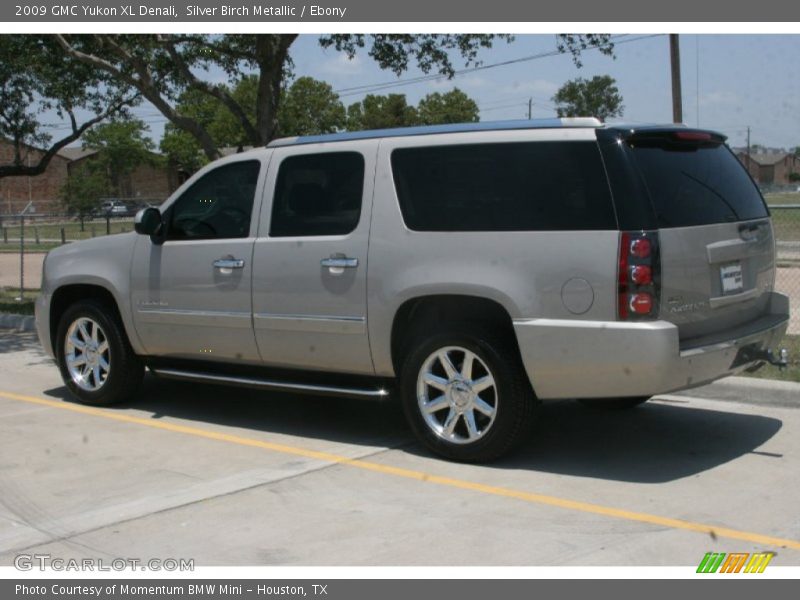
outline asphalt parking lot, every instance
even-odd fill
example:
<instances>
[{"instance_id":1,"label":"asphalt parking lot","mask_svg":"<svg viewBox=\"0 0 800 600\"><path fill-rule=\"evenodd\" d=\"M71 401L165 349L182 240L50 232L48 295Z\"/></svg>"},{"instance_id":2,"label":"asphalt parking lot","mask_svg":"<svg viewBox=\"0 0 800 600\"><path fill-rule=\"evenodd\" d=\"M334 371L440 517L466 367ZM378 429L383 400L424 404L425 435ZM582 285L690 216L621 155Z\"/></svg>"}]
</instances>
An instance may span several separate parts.
<instances>
[{"instance_id":1,"label":"asphalt parking lot","mask_svg":"<svg viewBox=\"0 0 800 600\"><path fill-rule=\"evenodd\" d=\"M53 364L42 353L33 333L0 332L0 565L10 565L19 553L46 553L63 558L193 558L198 566L221 565L697 565L706 552L776 552L772 565L800 565L800 434L800 388L787 383L770 390L757 383L720 384L659 398L633 411L607 413L567 401L544 405L531 441L512 457L489 466L459 465L433 458L414 442L396 405L349 400L280 395L157 380L148 376L138 403L107 409L85 408L70 401Z\"/></svg>"}]
</instances>

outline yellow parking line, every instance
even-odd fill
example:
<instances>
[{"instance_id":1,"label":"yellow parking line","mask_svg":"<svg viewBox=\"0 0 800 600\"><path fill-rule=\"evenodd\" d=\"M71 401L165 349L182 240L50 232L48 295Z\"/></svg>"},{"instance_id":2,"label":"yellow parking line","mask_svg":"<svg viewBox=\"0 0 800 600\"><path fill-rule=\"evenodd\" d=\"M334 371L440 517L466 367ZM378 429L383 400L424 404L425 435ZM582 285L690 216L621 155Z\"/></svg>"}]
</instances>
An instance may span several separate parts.
<instances>
[{"instance_id":1,"label":"yellow parking line","mask_svg":"<svg viewBox=\"0 0 800 600\"><path fill-rule=\"evenodd\" d=\"M0 396L7 399L31 403L143 426L287 454L355 467L361 469L439 485L571 510L676 529L686 530L720 537L746 541L770 547L781 547L800 550L800 541L774 537L757 533L631 511L595 504L452 478L347 457L331 453L312 450L157 420L142 418L99 408L0 391Z\"/></svg>"}]
</instances>

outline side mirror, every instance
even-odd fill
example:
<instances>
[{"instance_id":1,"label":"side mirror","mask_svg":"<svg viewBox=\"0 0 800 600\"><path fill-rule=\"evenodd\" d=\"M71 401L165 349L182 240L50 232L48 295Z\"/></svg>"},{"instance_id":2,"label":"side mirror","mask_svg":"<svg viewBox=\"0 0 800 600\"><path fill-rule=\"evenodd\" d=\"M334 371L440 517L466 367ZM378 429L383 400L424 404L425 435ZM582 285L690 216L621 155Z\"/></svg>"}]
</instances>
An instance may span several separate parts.
<instances>
[{"instance_id":1,"label":"side mirror","mask_svg":"<svg viewBox=\"0 0 800 600\"><path fill-rule=\"evenodd\" d=\"M148 235L152 236L157 234L161 228L162 224L162 216L159 209L154 207L148 207L140 210L136 215L134 219L134 228L137 233L143 235Z\"/></svg>"}]
</instances>

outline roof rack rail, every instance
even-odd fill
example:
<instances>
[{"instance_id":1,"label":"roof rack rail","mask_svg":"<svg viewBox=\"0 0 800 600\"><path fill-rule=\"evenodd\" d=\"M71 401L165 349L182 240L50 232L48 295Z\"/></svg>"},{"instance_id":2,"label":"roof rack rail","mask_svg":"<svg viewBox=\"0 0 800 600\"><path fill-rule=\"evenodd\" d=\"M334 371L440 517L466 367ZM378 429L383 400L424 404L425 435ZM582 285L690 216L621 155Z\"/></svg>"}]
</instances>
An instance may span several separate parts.
<instances>
[{"instance_id":1,"label":"roof rack rail","mask_svg":"<svg viewBox=\"0 0 800 600\"><path fill-rule=\"evenodd\" d=\"M529 129L575 128L598 128L603 126L602 122L592 117L579 117L575 118L560 118L496 121L396 128L357 131L318 135L281 138L272 141L266 146L271 148L316 143L323 143L391 137L401 137L481 131L499 131Z\"/></svg>"}]
</instances>

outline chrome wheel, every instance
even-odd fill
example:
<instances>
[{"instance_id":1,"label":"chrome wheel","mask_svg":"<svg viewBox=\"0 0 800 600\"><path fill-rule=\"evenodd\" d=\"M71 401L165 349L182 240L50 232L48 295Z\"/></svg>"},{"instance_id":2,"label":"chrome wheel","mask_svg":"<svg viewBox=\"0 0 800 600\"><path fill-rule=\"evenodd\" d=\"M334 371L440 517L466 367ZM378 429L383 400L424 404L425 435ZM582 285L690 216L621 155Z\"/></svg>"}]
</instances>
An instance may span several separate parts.
<instances>
[{"instance_id":1,"label":"chrome wheel","mask_svg":"<svg viewBox=\"0 0 800 600\"><path fill-rule=\"evenodd\" d=\"M105 333L96 321L86 317L80 317L71 323L67 331L64 347L64 352L67 370L71 379L80 389L92 392L97 391L106 383L110 370L110 356L108 340Z\"/></svg>"},{"instance_id":2,"label":"chrome wheel","mask_svg":"<svg viewBox=\"0 0 800 600\"><path fill-rule=\"evenodd\" d=\"M494 377L484 361L474 352L458 346L447 346L431 354L421 366L417 380L417 398L419 408L426 424L435 435L451 443L462 444L472 443L484 436L494 423L497 414L498 400L497 388Z\"/></svg>"}]
</instances>

